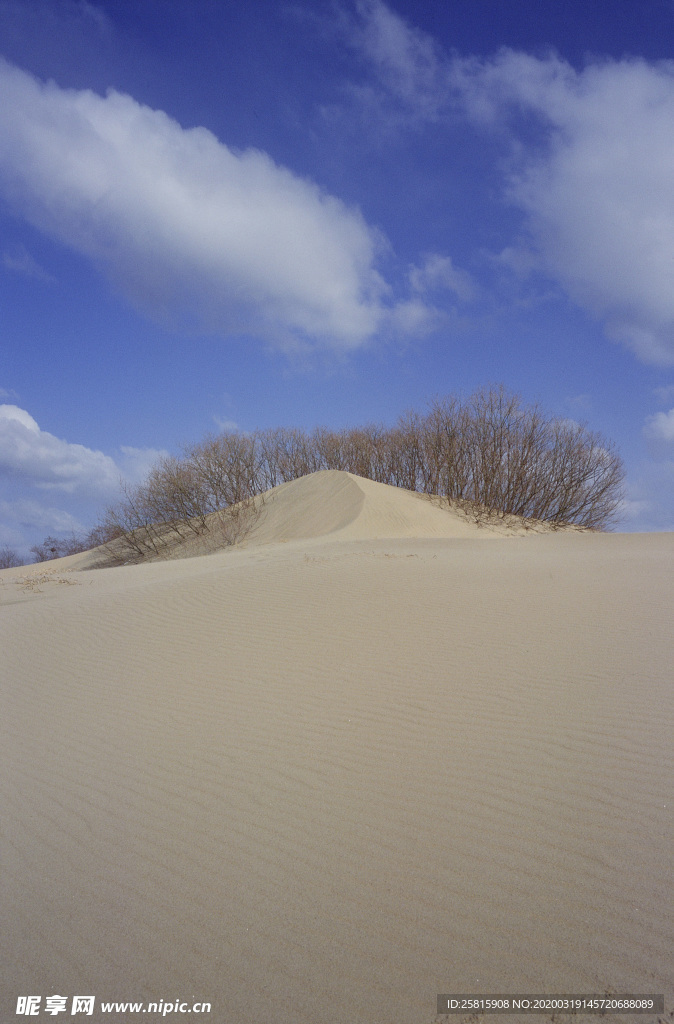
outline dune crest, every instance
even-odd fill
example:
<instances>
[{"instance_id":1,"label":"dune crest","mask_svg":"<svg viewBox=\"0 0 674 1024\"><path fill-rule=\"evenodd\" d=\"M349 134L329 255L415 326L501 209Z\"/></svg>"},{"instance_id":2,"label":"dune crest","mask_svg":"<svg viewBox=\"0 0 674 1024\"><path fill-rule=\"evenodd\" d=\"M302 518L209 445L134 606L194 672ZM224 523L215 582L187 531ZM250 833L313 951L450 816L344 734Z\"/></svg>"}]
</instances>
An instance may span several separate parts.
<instances>
[{"instance_id":1,"label":"dune crest","mask_svg":"<svg viewBox=\"0 0 674 1024\"><path fill-rule=\"evenodd\" d=\"M254 526L246 540L247 545L326 537L333 540L374 539L418 537L473 538L492 535L470 521L458 511L435 506L424 496L338 470L325 470L283 484L266 493L259 523Z\"/></svg>"}]
</instances>

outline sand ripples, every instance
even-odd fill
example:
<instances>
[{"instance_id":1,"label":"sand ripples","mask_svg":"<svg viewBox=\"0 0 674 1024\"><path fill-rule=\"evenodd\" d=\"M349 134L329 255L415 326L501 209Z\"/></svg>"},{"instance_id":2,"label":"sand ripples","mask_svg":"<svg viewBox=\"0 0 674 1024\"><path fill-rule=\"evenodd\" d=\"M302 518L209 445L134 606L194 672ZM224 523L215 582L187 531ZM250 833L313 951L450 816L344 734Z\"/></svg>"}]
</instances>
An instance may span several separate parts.
<instances>
[{"instance_id":1,"label":"sand ripples","mask_svg":"<svg viewBox=\"0 0 674 1024\"><path fill-rule=\"evenodd\" d=\"M4 664L2 727L5 920L10 952L3 979L5 992L92 990L101 998L211 998L217 1021L430 1021L439 991L671 989L671 950L674 946L672 808L674 700L667 604L672 547L629 538L570 536L508 541L357 541L283 546L183 562L82 575L83 584L0 608ZM641 604L645 579L651 588L647 615Z\"/></svg>"}]
</instances>

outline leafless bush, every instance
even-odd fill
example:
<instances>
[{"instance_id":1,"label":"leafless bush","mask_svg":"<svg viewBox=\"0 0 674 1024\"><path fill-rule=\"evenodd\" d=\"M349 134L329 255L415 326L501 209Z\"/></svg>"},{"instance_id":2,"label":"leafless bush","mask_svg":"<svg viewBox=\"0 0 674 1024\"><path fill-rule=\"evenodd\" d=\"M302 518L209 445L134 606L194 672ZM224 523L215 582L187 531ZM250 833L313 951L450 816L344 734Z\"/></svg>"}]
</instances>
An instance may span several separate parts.
<instances>
[{"instance_id":1,"label":"leafless bush","mask_svg":"<svg viewBox=\"0 0 674 1024\"><path fill-rule=\"evenodd\" d=\"M260 492L325 468L312 435L308 435L302 430L295 428L277 428L254 434L257 441L259 454L259 475L256 483Z\"/></svg>"},{"instance_id":2,"label":"leafless bush","mask_svg":"<svg viewBox=\"0 0 674 1024\"><path fill-rule=\"evenodd\" d=\"M119 527L113 524L107 525L103 523L99 523L86 535L86 550L88 550L111 543L122 535Z\"/></svg>"},{"instance_id":3,"label":"leafless bush","mask_svg":"<svg viewBox=\"0 0 674 1024\"><path fill-rule=\"evenodd\" d=\"M232 434L224 434L190 447L183 458L163 458L152 470L144 484L124 487L122 500L105 511L101 526L112 539L105 545L108 564L136 562L165 557L186 539L209 535L220 546L228 546L242 539L251 527L263 503L254 499L260 491L258 480L260 469L255 440Z\"/></svg>"},{"instance_id":4,"label":"leafless bush","mask_svg":"<svg viewBox=\"0 0 674 1024\"><path fill-rule=\"evenodd\" d=\"M216 515L218 522L218 530L213 531L218 547L226 547L234 545L244 540L257 522L262 512L264 503L259 495L256 499L251 497L228 508L219 511Z\"/></svg>"},{"instance_id":5,"label":"leafless bush","mask_svg":"<svg viewBox=\"0 0 674 1024\"><path fill-rule=\"evenodd\" d=\"M98 529L120 561L136 561L163 556L172 543L215 530L224 545L240 540L260 510L259 495L277 485L323 469L343 470L383 483L438 496L456 502L474 518L514 515L556 523L568 523L601 530L614 523L622 496L623 466L613 446L585 425L546 417L537 406L524 406L520 397L501 386L483 389L464 401L452 396L434 401L426 413L408 412L391 428L373 424L337 431L322 427L309 432L288 427L245 434L226 432L185 448L182 457L163 458L152 470L144 484L126 489L122 501L107 511Z\"/></svg>"},{"instance_id":6,"label":"leafless bush","mask_svg":"<svg viewBox=\"0 0 674 1024\"><path fill-rule=\"evenodd\" d=\"M34 562L38 563L79 553L89 549L88 538L73 534L68 538L56 538L50 535L40 544L32 546L30 550L34 557Z\"/></svg>"},{"instance_id":7,"label":"leafless bush","mask_svg":"<svg viewBox=\"0 0 674 1024\"><path fill-rule=\"evenodd\" d=\"M22 558L12 549L6 546L0 549L0 569L19 567L25 564Z\"/></svg>"},{"instance_id":8,"label":"leafless bush","mask_svg":"<svg viewBox=\"0 0 674 1024\"><path fill-rule=\"evenodd\" d=\"M452 398L435 402L421 423L420 432L423 438L423 485L418 489L445 496L472 508L477 517L479 509L555 523L570 523L593 529L605 529L615 523L622 496L623 468L621 459L612 445L585 425L546 417L538 406L524 406L520 397L500 386L479 391L464 403Z\"/></svg>"},{"instance_id":9,"label":"leafless bush","mask_svg":"<svg viewBox=\"0 0 674 1024\"><path fill-rule=\"evenodd\" d=\"M125 562L130 561L142 561L150 557L159 555L161 547L161 535L166 532L165 524L157 523L153 515L151 496L152 482L149 477L147 489L141 485L135 487L123 486L124 497L114 506L109 507L104 513L101 525L114 539L106 545L108 558L113 561Z\"/></svg>"},{"instance_id":10,"label":"leafless bush","mask_svg":"<svg viewBox=\"0 0 674 1024\"><path fill-rule=\"evenodd\" d=\"M209 436L205 440L186 449L184 459L181 464L193 481L193 492L199 507L199 514L208 514L246 501L259 491L262 484L264 455L260 435L249 435L227 432L217 436Z\"/></svg>"},{"instance_id":11,"label":"leafless bush","mask_svg":"<svg viewBox=\"0 0 674 1024\"><path fill-rule=\"evenodd\" d=\"M622 495L623 468L621 460L614 447L598 434L581 425L562 421L549 423L548 428L547 445L538 461L536 477L540 486L531 503L534 517L555 522L570 522L596 529L604 529L616 522Z\"/></svg>"},{"instance_id":12,"label":"leafless bush","mask_svg":"<svg viewBox=\"0 0 674 1024\"><path fill-rule=\"evenodd\" d=\"M44 562L79 553L107 544L117 537L121 536L122 531L119 526L114 526L105 522L101 522L87 533L79 535L74 533L68 538L57 538L51 535L45 538L41 543L30 548L35 563ZM25 564L21 561L15 564Z\"/></svg>"}]
</instances>

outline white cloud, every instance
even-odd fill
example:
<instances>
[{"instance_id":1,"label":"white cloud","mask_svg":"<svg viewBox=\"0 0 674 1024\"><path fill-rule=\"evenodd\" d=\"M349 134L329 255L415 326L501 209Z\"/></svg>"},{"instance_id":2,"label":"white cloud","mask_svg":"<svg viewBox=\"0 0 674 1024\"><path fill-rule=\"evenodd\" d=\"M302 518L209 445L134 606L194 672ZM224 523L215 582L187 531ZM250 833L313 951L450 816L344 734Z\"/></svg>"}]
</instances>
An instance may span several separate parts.
<instances>
[{"instance_id":1,"label":"white cloud","mask_svg":"<svg viewBox=\"0 0 674 1024\"><path fill-rule=\"evenodd\" d=\"M490 58L463 58L443 53L432 38L409 25L378 0L358 4L364 26L356 37L380 83L409 119L434 123L441 114L448 124L460 113L509 145L510 157L503 181L503 198L523 211L527 238L505 247L500 258L519 272L541 269L561 285L574 302L602 321L607 335L630 348L643 362L674 365L674 190L671 183L674 164L674 61L650 62L641 59L603 60L577 70L557 56L538 57L505 49Z\"/></svg>"},{"instance_id":2,"label":"white cloud","mask_svg":"<svg viewBox=\"0 0 674 1024\"><path fill-rule=\"evenodd\" d=\"M674 443L674 408L666 412L659 412L651 416L647 417L644 433L650 438L657 441L663 441L667 443Z\"/></svg>"},{"instance_id":3,"label":"white cloud","mask_svg":"<svg viewBox=\"0 0 674 1024\"><path fill-rule=\"evenodd\" d=\"M627 478L627 492L624 510L627 528L644 532L657 531L674 531L674 507L672 501L674 490L674 460L665 458L659 459L652 458L643 460Z\"/></svg>"},{"instance_id":4,"label":"white cloud","mask_svg":"<svg viewBox=\"0 0 674 1024\"><path fill-rule=\"evenodd\" d=\"M82 496L113 495L118 491L121 479L134 484L141 482L157 462L169 454L165 449L141 448L121 445L117 459L80 444L67 442L41 429L35 419L26 411L14 405L2 404L0 408L0 475L22 480L42 490L49 489Z\"/></svg>"},{"instance_id":5,"label":"white cloud","mask_svg":"<svg viewBox=\"0 0 674 1024\"><path fill-rule=\"evenodd\" d=\"M538 267L539 260L535 252L531 250L530 246L521 243L504 247L499 254L485 253L485 258L499 268L504 268L518 278L523 280L531 275Z\"/></svg>"},{"instance_id":6,"label":"white cloud","mask_svg":"<svg viewBox=\"0 0 674 1024\"><path fill-rule=\"evenodd\" d=\"M113 459L99 451L94 451L82 445L70 443L40 429L38 424L28 412L14 405L0 405L0 474L27 479L39 488L59 490L69 493L80 491L88 493L111 492L118 485L120 473Z\"/></svg>"},{"instance_id":7,"label":"white cloud","mask_svg":"<svg viewBox=\"0 0 674 1024\"><path fill-rule=\"evenodd\" d=\"M406 301L399 302L388 319L388 326L393 335L422 337L439 328L446 321L446 315L442 310L433 307L419 299L413 298Z\"/></svg>"},{"instance_id":8,"label":"white cloud","mask_svg":"<svg viewBox=\"0 0 674 1024\"><path fill-rule=\"evenodd\" d=\"M477 297L478 289L470 274L463 270L454 266L450 257L437 254L430 254L425 260L421 267L412 267L410 271L410 283L415 292L423 293L440 289L446 289L454 293L461 302L471 302Z\"/></svg>"},{"instance_id":9,"label":"white cloud","mask_svg":"<svg viewBox=\"0 0 674 1024\"><path fill-rule=\"evenodd\" d=\"M502 130L510 113L520 119L519 127L512 120L511 131L519 136L505 195L526 214L528 230L541 267L556 279L578 305L603 320L607 335L631 348L644 361L663 364L674 363L674 192L671 186L671 169L674 164L674 63L650 64L641 60L605 61L578 72L555 56L543 59L505 50L493 60L455 62L455 84L461 89L468 112ZM543 129L543 143L535 141L531 128ZM521 124L523 110L528 116L529 124Z\"/></svg>"},{"instance_id":10,"label":"white cloud","mask_svg":"<svg viewBox=\"0 0 674 1024\"><path fill-rule=\"evenodd\" d=\"M627 518L632 527L643 531L658 530L674 531L674 409L667 412L658 412L646 418L643 431L648 453L635 468L628 478L627 498L634 500L628 501Z\"/></svg>"},{"instance_id":11,"label":"white cloud","mask_svg":"<svg viewBox=\"0 0 674 1024\"><path fill-rule=\"evenodd\" d=\"M9 544L27 555L30 545L47 534L62 535L82 532L98 519L104 507L115 502L121 495L121 482L136 484L143 482L152 466L169 453L162 449L122 446L114 457L59 438L41 429L35 419L25 410L15 405L0 404L0 475L3 496L0 502L0 544Z\"/></svg>"},{"instance_id":12,"label":"white cloud","mask_svg":"<svg viewBox=\"0 0 674 1024\"><path fill-rule=\"evenodd\" d=\"M640 520L652 513L652 502L644 498L633 498L625 497L620 504L618 512L619 521L623 526L632 527L637 530Z\"/></svg>"},{"instance_id":13,"label":"white cloud","mask_svg":"<svg viewBox=\"0 0 674 1024\"><path fill-rule=\"evenodd\" d=\"M215 415L212 417L213 421L221 432L234 432L238 430L238 424L234 420L227 418L223 418Z\"/></svg>"},{"instance_id":14,"label":"white cloud","mask_svg":"<svg viewBox=\"0 0 674 1024\"><path fill-rule=\"evenodd\" d=\"M0 500L0 519L7 521L19 527L55 534L77 533L82 530L82 525L77 518L67 511L54 507L42 505L34 500L26 499L18 499L13 501ZM4 531L9 532L6 526Z\"/></svg>"},{"instance_id":15,"label":"white cloud","mask_svg":"<svg viewBox=\"0 0 674 1024\"><path fill-rule=\"evenodd\" d=\"M150 471L161 459L168 458L170 453L166 449L139 448L128 446L120 446L121 456L116 460L119 468L118 476L131 483L139 483L145 480Z\"/></svg>"},{"instance_id":16,"label":"white cloud","mask_svg":"<svg viewBox=\"0 0 674 1024\"><path fill-rule=\"evenodd\" d=\"M110 91L104 98L90 91L63 90L52 82L45 84L3 61L0 65L0 189L18 212L35 226L96 261L130 300L153 316L167 319L181 317L187 326L227 333L247 332L288 345L319 342L343 349L357 347L374 334L386 313L384 302L389 290L373 265L384 242L359 212L278 164L260 150L232 151L205 128L185 129L164 113L141 105L129 96Z\"/></svg>"},{"instance_id":17,"label":"white cloud","mask_svg":"<svg viewBox=\"0 0 674 1024\"><path fill-rule=\"evenodd\" d=\"M656 398L662 403L666 404L670 401L674 400L674 384L667 385L653 388Z\"/></svg>"}]
</instances>

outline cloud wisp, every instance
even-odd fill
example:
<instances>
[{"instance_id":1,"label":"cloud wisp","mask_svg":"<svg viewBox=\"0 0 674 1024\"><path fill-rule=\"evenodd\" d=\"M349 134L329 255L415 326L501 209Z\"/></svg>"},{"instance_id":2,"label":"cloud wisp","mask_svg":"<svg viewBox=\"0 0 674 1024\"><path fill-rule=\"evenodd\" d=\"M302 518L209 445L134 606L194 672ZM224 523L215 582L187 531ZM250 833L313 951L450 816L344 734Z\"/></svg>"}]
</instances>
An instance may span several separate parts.
<instances>
[{"instance_id":1,"label":"cloud wisp","mask_svg":"<svg viewBox=\"0 0 674 1024\"><path fill-rule=\"evenodd\" d=\"M411 267L409 274L411 287L415 293L422 294L432 291L444 290L453 294L458 301L466 303L474 302L479 293L479 288L468 272L454 266L450 257L437 254L426 255L423 265Z\"/></svg>"},{"instance_id":2,"label":"cloud wisp","mask_svg":"<svg viewBox=\"0 0 674 1024\"><path fill-rule=\"evenodd\" d=\"M13 208L34 226L95 261L127 298L150 316L191 329L259 336L282 346L323 345L344 351L358 347L372 337L393 311L389 289L374 265L386 243L358 211L283 167L259 150L232 151L205 128L185 129L165 113L142 105L129 96L110 91L103 97L90 91L64 90L52 82L46 84L4 61L0 61L0 189Z\"/></svg>"},{"instance_id":3,"label":"cloud wisp","mask_svg":"<svg viewBox=\"0 0 674 1024\"><path fill-rule=\"evenodd\" d=\"M674 408L666 412L660 411L648 417L644 428L644 433L647 438L655 442L668 445L673 456L674 456Z\"/></svg>"},{"instance_id":4,"label":"cloud wisp","mask_svg":"<svg viewBox=\"0 0 674 1024\"><path fill-rule=\"evenodd\" d=\"M4 269L8 271L47 282L52 282L53 278L41 267L30 253L22 245L13 251L6 250L2 253L1 262Z\"/></svg>"},{"instance_id":5,"label":"cloud wisp","mask_svg":"<svg viewBox=\"0 0 674 1024\"><path fill-rule=\"evenodd\" d=\"M378 94L370 87L355 91L381 109L394 124L403 124L407 121L421 118L431 121L437 121L448 104L448 65L441 48L432 37L407 23L380 0L357 0L355 7L357 17L348 22L347 40L355 50L361 53L374 68L383 89ZM394 99L398 107L395 111L386 102L386 94Z\"/></svg>"},{"instance_id":6,"label":"cloud wisp","mask_svg":"<svg viewBox=\"0 0 674 1024\"><path fill-rule=\"evenodd\" d=\"M511 257L522 247L522 260L559 283L574 302L602 322L607 336L627 346L645 363L674 365L674 100L674 61L653 63L640 59L605 59L578 70L554 54L542 58L506 49L486 59L444 54L433 40L405 22L379 0L361 0L358 7L362 24L352 38L368 59L381 89L397 102L406 121L437 122L441 114L448 129L458 116L502 140L509 155L502 168L502 199L522 212L524 245L512 238L504 249Z\"/></svg>"}]
</instances>

